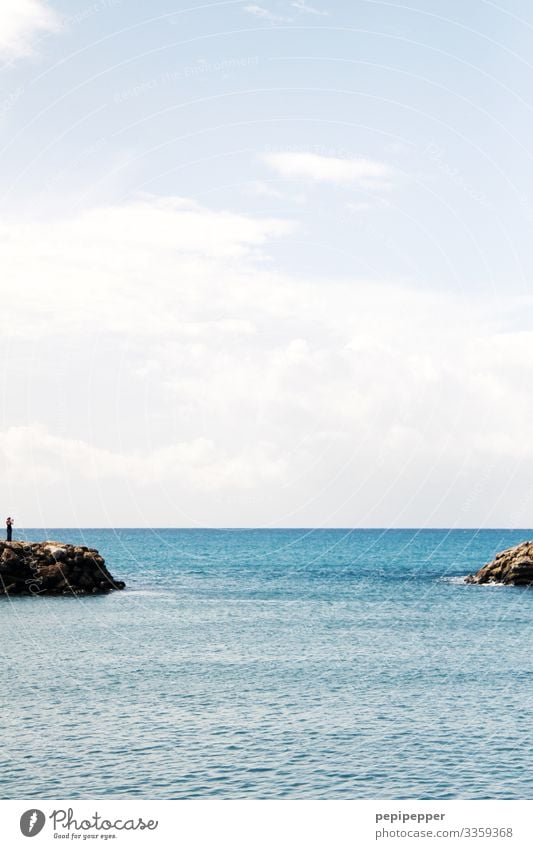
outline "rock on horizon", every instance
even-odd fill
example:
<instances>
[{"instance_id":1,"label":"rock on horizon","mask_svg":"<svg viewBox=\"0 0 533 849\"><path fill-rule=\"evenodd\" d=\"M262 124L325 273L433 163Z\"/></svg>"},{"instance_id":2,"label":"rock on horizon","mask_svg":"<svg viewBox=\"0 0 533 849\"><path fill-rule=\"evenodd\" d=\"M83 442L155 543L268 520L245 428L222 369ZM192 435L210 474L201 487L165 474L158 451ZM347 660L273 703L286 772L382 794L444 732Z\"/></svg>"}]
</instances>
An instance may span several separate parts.
<instances>
[{"instance_id":1,"label":"rock on horizon","mask_svg":"<svg viewBox=\"0 0 533 849\"><path fill-rule=\"evenodd\" d=\"M107 569L104 559L96 549L53 541L34 543L22 541L0 541L0 595L80 595L104 593L125 588L124 582L115 580Z\"/></svg>"},{"instance_id":2,"label":"rock on horizon","mask_svg":"<svg viewBox=\"0 0 533 849\"><path fill-rule=\"evenodd\" d=\"M519 586L533 586L533 542L527 541L497 554L494 560L484 566L475 574L466 577L466 583L477 584L498 583Z\"/></svg>"}]
</instances>

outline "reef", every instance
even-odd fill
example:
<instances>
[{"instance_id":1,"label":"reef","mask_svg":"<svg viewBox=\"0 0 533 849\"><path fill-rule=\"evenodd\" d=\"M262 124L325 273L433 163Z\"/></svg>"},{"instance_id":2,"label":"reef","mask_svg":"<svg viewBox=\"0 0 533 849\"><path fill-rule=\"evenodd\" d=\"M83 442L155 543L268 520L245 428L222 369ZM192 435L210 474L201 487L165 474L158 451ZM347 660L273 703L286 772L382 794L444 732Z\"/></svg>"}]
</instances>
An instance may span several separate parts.
<instances>
[{"instance_id":1,"label":"reef","mask_svg":"<svg viewBox=\"0 0 533 849\"><path fill-rule=\"evenodd\" d=\"M482 567L476 574L465 577L466 583L473 584L506 584L518 586L533 586L533 542L527 541L508 549L496 555L495 559Z\"/></svg>"},{"instance_id":2,"label":"reef","mask_svg":"<svg viewBox=\"0 0 533 849\"><path fill-rule=\"evenodd\" d=\"M113 590L121 590L125 588L125 583L114 579L106 567L104 559L96 549L52 541L38 543L15 541L13 542L0 542L0 595L8 596L21 595L81 595L107 593Z\"/></svg>"}]
</instances>

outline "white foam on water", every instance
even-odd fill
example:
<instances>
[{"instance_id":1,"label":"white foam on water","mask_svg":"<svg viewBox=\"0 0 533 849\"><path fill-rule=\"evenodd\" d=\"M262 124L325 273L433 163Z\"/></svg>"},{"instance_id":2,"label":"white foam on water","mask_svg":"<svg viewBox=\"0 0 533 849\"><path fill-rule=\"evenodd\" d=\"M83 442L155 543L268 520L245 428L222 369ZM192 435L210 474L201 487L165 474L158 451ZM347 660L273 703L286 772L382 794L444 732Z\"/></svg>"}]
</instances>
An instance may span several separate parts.
<instances>
[{"instance_id":1,"label":"white foam on water","mask_svg":"<svg viewBox=\"0 0 533 849\"><path fill-rule=\"evenodd\" d=\"M167 597L174 595L168 592L163 591L151 590L130 590L126 587L125 592L129 597L134 596Z\"/></svg>"},{"instance_id":2,"label":"white foam on water","mask_svg":"<svg viewBox=\"0 0 533 849\"><path fill-rule=\"evenodd\" d=\"M455 576L451 577L443 577L438 579L446 583L457 585L466 585L466 576ZM471 584L471 586L486 587L491 587L495 588L509 586L502 582L491 582L489 583Z\"/></svg>"}]
</instances>

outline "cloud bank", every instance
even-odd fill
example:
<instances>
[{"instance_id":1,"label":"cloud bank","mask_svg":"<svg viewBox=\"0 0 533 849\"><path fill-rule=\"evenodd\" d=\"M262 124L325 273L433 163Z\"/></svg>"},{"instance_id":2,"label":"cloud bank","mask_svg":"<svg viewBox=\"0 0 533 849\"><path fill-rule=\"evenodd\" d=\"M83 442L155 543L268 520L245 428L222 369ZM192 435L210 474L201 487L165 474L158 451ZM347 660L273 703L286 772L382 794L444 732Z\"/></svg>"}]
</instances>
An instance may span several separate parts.
<instances>
[{"instance_id":1,"label":"cloud bank","mask_svg":"<svg viewBox=\"0 0 533 849\"><path fill-rule=\"evenodd\" d=\"M344 158L323 155L311 152L285 152L281 151L264 154L262 158L264 163L283 177L295 179L306 179L310 181L369 186L378 186L391 179L393 175L392 169L384 163L362 158Z\"/></svg>"},{"instance_id":2,"label":"cloud bank","mask_svg":"<svg viewBox=\"0 0 533 849\"><path fill-rule=\"evenodd\" d=\"M59 31L60 27L60 18L49 5L39 0L3 0L0 4L0 58L10 60L28 56L33 52L35 43L38 38L46 33Z\"/></svg>"},{"instance_id":3,"label":"cloud bank","mask_svg":"<svg viewBox=\"0 0 533 849\"><path fill-rule=\"evenodd\" d=\"M145 197L122 204L91 209L64 220L4 222L0 228L1 295L10 317L1 324L6 367L1 378L4 420L11 424L0 429L0 456L4 483L15 504L53 492L66 487L72 499L97 495L106 520L127 525L141 501L144 524L409 524L422 518L482 524L515 471L524 476L533 460L527 437L533 402L524 388L531 381L533 334L519 328L522 304L499 303L415 288L401 281L304 279L281 272L271 257L276 245L295 233L294 222L209 209L187 199ZM517 522L525 509L522 496L508 499L507 515ZM473 481L481 491L472 499ZM38 512L29 503L25 515Z\"/></svg>"}]
</instances>

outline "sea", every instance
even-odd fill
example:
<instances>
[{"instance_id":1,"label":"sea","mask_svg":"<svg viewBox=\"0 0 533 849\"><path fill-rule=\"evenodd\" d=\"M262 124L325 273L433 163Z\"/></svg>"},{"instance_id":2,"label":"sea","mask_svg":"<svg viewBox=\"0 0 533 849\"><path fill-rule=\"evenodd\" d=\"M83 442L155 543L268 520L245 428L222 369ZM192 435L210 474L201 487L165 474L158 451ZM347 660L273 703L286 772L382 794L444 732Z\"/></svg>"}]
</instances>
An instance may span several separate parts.
<instances>
[{"instance_id":1,"label":"sea","mask_svg":"<svg viewBox=\"0 0 533 849\"><path fill-rule=\"evenodd\" d=\"M532 530L170 529L18 530L15 538L59 540L98 548L115 578L127 581L127 590L102 596L0 598L0 684L1 722L0 797L6 799L532 799L533 589L466 585L463 579L502 550L533 536Z\"/></svg>"}]
</instances>

